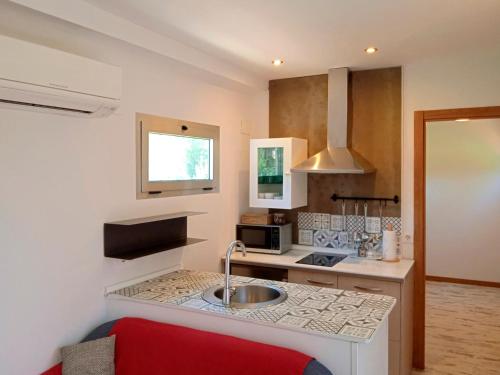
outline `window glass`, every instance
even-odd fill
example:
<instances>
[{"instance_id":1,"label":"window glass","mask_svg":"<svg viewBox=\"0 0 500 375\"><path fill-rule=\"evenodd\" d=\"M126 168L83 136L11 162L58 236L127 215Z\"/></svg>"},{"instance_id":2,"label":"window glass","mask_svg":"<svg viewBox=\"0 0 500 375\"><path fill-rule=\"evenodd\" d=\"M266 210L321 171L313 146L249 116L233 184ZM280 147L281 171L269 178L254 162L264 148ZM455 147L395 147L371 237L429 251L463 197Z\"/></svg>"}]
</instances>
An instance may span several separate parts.
<instances>
[{"instance_id":1,"label":"window glass","mask_svg":"<svg viewBox=\"0 0 500 375\"><path fill-rule=\"evenodd\" d=\"M138 199L157 197L164 197L196 194L219 193L220 159L220 130L218 126L138 113L136 117L137 155L137 195Z\"/></svg>"},{"instance_id":2,"label":"window glass","mask_svg":"<svg viewBox=\"0 0 500 375\"><path fill-rule=\"evenodd\" d=\"M149 153L148 157L149 165L149 174L148 178L150 182L161 181L211 180L213 179L213 139L173 135L153 132L149 132Z\"/></svg>"}]
</instances>

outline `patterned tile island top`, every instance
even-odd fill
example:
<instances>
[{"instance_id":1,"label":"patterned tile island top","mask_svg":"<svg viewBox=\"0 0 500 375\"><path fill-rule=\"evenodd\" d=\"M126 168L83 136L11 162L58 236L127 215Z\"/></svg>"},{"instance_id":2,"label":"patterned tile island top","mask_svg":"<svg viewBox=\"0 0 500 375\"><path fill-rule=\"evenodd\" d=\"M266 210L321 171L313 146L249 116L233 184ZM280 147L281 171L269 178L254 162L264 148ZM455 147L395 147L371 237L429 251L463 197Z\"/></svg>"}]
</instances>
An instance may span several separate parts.
<instances>
[{"instance_id":1,"label":"patterned tile island top","mask_svg":"<svg viewBox=\"0 0 500 375\"><path fill-rule=\"evenodd\" d=\"M277 327L356 342L369 342L379 326L391 311L396 301L394 297L305 285L236 276L232 276L232 285L253 284L274 285L288 292L288 297L282 304L256 309L243 309L227 308L207 303L201 297L203 290L216 285L223 285L224 275L219 273L180 270L120 289L109 294L108 298L130 299L136 302L143 302L157 304L167 307L200 310L207 313L218 314L231 318L255 322L257 324L272 325Z\"/></svg>"}]
</instances>

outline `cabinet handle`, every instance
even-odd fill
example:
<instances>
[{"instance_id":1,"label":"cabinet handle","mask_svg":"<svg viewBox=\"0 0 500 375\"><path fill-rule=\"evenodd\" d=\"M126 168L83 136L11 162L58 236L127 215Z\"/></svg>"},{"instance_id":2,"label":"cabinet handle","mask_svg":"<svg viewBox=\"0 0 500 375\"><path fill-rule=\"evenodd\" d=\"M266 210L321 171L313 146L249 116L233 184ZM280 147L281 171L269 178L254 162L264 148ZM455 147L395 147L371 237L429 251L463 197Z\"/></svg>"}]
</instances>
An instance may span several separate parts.
<instances>
[{"instance_id":1,"label":"cabinet handle","mask_svg":"<svg viewBox=\"0 0 500 375\"><path fill-rule=\"evenodd\" d=\"M383 292L383 290L379 288L369 288L371 287L356 286L355 284L354 288L360 290L370 292Z\"/></svg>"},{"instance_id":2,"label":"cabinet handle","mask_svg":"<svg viewBox=\"0 0 500 375\"><path fill-rule=\"evenodd\" d=\"M327 282L317 281L310 279L306 279L307 282L313 284L329 286L333 286L335 284L332 282Z\"/></svg>"}]
</instances>

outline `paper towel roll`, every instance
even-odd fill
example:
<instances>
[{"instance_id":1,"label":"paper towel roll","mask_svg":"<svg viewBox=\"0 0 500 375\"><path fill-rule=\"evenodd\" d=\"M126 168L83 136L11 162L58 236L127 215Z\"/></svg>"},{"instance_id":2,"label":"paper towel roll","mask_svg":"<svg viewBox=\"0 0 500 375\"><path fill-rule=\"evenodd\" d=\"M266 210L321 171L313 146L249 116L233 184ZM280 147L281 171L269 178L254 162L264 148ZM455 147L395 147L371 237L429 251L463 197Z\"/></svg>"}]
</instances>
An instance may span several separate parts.
<instances>
[{"instance_id":1,"label":"paper towel roll","mask_svg":"<svg viewBox=\"0 0 500 375\"><path fill-rule=\"evenodd\" d=\"M391 230L383 230L383 260L388 261L398 261L397 246L397 241L396 232Z\"/></svg>"}]
</instances>

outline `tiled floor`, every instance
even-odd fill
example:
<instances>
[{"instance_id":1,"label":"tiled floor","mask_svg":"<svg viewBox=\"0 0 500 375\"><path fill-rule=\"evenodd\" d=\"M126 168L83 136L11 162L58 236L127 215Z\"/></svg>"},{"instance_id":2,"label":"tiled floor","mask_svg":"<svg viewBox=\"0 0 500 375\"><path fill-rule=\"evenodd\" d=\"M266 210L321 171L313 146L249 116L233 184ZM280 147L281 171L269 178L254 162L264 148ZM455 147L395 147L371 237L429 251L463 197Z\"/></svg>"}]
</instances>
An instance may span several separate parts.
<instances>
[{"instance_id":1,"label":"tiled floor","mask_svg":"<svg viewBox=\"0 0 500 375\"><path fill-rule=\"evenodd\" d=\"M427 282L426 342L426 371L414 371L412 375L500 375L500 289L436 282Z\"/></svg>"}]
</instances>

